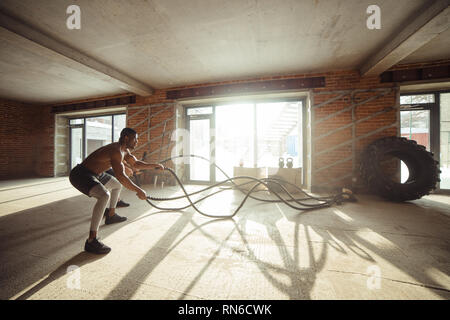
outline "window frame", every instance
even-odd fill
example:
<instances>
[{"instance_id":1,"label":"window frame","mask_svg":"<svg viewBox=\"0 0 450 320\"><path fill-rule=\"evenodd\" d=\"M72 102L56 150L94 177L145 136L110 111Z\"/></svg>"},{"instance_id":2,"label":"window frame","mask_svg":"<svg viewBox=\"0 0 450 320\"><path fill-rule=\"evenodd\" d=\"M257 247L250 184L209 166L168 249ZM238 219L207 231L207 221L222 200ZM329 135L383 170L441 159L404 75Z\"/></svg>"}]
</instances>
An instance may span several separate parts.
<instances>
[{"instance_id":1,"label":"window frame","mask_svg":"<svg viewBox=\"0 0 450 320\"><path fill-rule=\"evenodd\" d=\"M444 93L450 93L450 89L444 89L440 90L424 90L420 91L400 92L399 101L400 111L406 111L426 109L430 109L430 150L433 154L434 160L440 161L440 109L441 105L440 100L440 95ZM414 104L400 104L400 96L426 95L428 94L434 94L434 103ZM436 188L435 193L446 194L450 194L450 189L440 189L440 182L438 182Z\"/></svg>"},{"instance_id":2,"label":"window frame","mask_svg":"<svg viewBox=\"0 0 450 320\"><path fill-rule=\"evenodd\" d=\"M83 145L82 156L83 162L86 158L87 146L86 127L86 123L87 123L86 119L91 118L106 117L111 116L111 140L110 144L114 142L114 117L120 115L124 115L126 124L127 114L126 112L121 112L119 113L111 113L101 114L78 116L74 116L68 117L69 137L69 163L71 168L72 162L72 128L83 128L82 133ZM70 124L70 120L82 119L84 123L80 124Z\"/></svg>"},{"instance_id":3,"label":"window frame","mask_svg":"<svg viewBox=\"0 0 450 320\"><path fill-rule=\"evenodd\" d=\"M257 159L256 155L257 151L257 139L256 106L261 103L292 102L297 102L301 104L301 110L299 110L299 117L301 116L302 121L301 125L302 133L302 142L301 146L302 160L302 185L305 185L305 175L307 171L307 156L305 147L306 145L306 132L307 128L305 119L307 110L307 99L306 95L301 97L293 97L285 98L281 97L277 98L257 99L247 99L228 101L230 102L201 103L183 106L183 110L185 122L185 127L189 132L190 128L190 120L193 119L210 118L210 128L215 128L215 124L216 106L224 104L253 104L254 112L253 110L254 122L254 151L253 149L254 166L257 166ZM190 169L189 165L186 165L186 173L187 183L204 184L216 183L215 167L211 164L210 168L210 181L195 181L190 179ZM188 115L188 110L195 108L205 108L208 107L212 107L212 113L208 114L194 115ZM215 143L215 133L213 139L212 143ZM215 153L213 156L215 159Z\"/></svg>"}]
</instances>

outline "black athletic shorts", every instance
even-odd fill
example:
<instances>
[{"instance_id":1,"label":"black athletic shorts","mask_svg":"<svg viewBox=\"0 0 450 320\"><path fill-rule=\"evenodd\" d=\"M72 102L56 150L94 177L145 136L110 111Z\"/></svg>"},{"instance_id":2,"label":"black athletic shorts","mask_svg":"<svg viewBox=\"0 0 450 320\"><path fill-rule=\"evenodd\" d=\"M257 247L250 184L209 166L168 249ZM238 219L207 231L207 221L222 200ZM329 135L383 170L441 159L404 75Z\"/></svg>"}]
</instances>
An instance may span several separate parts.
<instances>
[{"instance_id":1,"label":"black athletic shorts","mask_svg":"<svg viewBox=\"0 0 450 320\"><path fill-rule=\"evenodd\" d=\"M112 168L111 168L106 171L104 172L106 173L114 177L115 177L115 174Z\"/></svg>"},{"instance_id":2,"label":"black athletic shorts","mask_svg":"<svg viewBox=\"0 0 450 320\"><path fill-rule=\"evenodd\" d=\"M76 165L70 172L69 179L72 185L81 192L89 197L89 192L91 188L99 184L105 185L112 177L111 175L105 172L101 173L97 175L84 167L80 164Z\"/></svg>"}]
</instances>

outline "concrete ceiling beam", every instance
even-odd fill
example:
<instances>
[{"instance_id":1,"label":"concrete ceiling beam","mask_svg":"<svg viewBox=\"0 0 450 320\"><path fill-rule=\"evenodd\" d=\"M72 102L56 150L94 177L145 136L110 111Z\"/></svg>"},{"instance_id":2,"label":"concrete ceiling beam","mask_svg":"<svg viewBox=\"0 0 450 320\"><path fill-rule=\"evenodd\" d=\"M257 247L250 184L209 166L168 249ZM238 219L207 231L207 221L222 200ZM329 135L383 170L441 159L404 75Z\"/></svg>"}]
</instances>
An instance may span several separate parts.
<instances>
[{"instance_id":1,"label":"concrete ceiling beam","mask_svg":"<svg viewBox=\"0 0 450 320\"><path fill-rule=\"evenodd\" d=\"M76 62L75 66L83 72L88 68L90 72L94 74L100 79L108 82L130 92L143 96L153 95L153 88L130 77L113 68L90 57L67 45L58 41L38 30L30 26L16 18L4 12L0 11L0 26L10 31L39 45L55 52Z\"/></svg>"},{"instance_id":2,"label":"concrete ceiling beam","mask_svg":"<svg viewBox=\"0 0 450 320\"><path fill-rule=\"evenodd\" d=\"M431 5L427 4L427 7L419 11L417 15L408 21L407 25L403 26L398 33L391 38L382 48L376 51L359 69L362 76L378 75L385 71L396 64L446 30L450 27L450 0L436 0Z\"/></svg>"}]
</instances>

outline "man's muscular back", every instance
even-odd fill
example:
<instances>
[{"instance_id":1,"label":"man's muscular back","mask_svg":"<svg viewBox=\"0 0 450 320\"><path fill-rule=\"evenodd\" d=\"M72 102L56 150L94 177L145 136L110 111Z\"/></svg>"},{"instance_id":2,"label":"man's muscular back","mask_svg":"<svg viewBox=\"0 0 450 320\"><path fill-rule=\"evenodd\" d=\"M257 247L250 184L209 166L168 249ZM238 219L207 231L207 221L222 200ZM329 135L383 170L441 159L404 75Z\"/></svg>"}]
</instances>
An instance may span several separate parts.
<instances>
[{"instance_id":1,"label":"man's muscular back","mask_svg":"<svg viewBox=\"0 0 450 320\"><path fill-rule=\"evenodd\" d=\"M123 161L123 155L120 149L120 144L116 142L104 146L98 149L89 155L82 163L83 166L95 174L99 174L107 170L112 167L111 161L114 153L116 156L118 152L121 154L121 158Z\"/></svg>"}]
</instances>

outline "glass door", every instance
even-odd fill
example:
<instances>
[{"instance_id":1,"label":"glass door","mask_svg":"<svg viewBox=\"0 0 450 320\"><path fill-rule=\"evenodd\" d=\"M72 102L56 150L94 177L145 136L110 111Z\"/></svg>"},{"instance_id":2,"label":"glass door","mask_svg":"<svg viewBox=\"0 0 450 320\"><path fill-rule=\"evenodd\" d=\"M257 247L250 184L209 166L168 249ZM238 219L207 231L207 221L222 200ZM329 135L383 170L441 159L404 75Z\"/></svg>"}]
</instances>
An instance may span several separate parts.
<instances>
[{"instance_id":1,"label":"glass door","mask_svg":"<svg viewBox=\"0 0 450 320\"><path fill-rule=\"evenodd\" d=\"M213 160L214 152L213 148L211 148L212 142L211 127L212 129L212 113L213 115L212 107L201 107L199 108L193 108L187 109L187 118L188 124L187 126L190 134L189 139L189 154L203 157L209 160ZM209 162L199 158L189 158L187 162L188 164L188 180L193 183L209 183L214 180L213 173Z\"/></svg>"},{"instance_id":2,"label":"glass door","mask_svg":"<svg viewBox=\"0 0 450 320\"><path fill-rule=\"evenodd\" d=\"M255 167L254 146L254 104L234 104L232 105L222 105L216 106L215 115L215 157L216 163L229 177L233 177L234 168L241 165L244 167ZM225 175L217 168L215 172L217 181L222 181L226 179Z\"/></svg>"},{"instance_id":3,"label":"glass door","mask_svg":"<svg viewBox=\"0 0 450 320\"><path fill-rule=\"evenodd\" d=\"M84 127L81 126L77 127L71 127L70 132L70 137L71 141L70 146L70 157L71 165L70 169L74 168L75 166L83 161L83 128Z\"/></svg>"},{"instance_id":4,"label":"glass door","mask_svg":"<svg viewBox=\"0 0 450 320\"><path fill-rule=\"evenodd\" d=\"M256 105L257 141L257 157L256 162L258 167L274 167L278 168L280 158L284 159L286 164L289 158L294 168L302 167L302 156L301 152L302 136L302 121L301 102L297 101L290 102L260 103Z\"/></svg>"},{"instance_id":5,"label":"glass door","mask_svg":"<svg viewBox=\"0 0 450 320\"><path fill-rule=\"evenodd\" d=\"M441 172L440 179L440 189L446 190L450 190L450 93L441 93L440 96L440 160L440 168Z\"/></svg>"}]
</instances>

